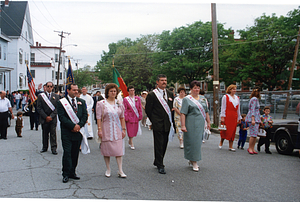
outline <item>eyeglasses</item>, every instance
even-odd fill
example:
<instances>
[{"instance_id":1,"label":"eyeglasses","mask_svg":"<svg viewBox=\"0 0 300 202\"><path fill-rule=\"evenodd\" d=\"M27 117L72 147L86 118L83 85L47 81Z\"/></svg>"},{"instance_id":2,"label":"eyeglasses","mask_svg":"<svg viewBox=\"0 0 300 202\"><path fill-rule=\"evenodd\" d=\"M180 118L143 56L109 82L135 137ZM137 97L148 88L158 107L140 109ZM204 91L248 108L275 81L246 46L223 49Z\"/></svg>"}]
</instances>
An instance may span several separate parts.
<instances>
[{"instance_id":1,"label":"eyeglasses","mask_svg":"<svg viewBox=\"0 0 300 202\"><path fill-rule=\"evenodd\" d=\"M54 86L48 86L46 87L51 87L52 88Z\"/></svg>"}]
</instances>

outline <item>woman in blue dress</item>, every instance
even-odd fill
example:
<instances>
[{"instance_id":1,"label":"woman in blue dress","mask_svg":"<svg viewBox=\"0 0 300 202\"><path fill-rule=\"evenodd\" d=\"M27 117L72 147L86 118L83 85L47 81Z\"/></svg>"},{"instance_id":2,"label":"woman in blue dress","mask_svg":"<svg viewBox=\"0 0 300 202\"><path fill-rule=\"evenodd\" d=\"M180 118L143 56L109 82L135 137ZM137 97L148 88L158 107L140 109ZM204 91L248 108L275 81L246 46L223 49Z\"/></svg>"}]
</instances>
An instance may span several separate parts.
<instances>
[{"instance_id":1,"label":"woman in blue dress","mask_svg":"<svg viewBox=\"0 0 300 202\"><path fill-rule=\"evenodd\" d=\"M197 161L201 161L201 148L205 123L205 119L207 122L207 126L210 130L210 121L207 104L205 98L200 98L199 94L200 90L200 81L192 81L190 85L191 94L182 99L182 106L180 111L181 115L181 129L184 133L183 139L184 141L184 158L189 160L189 164L193 166L193 171L199 172L199 167Z\"/></svg>"}]
</instances>

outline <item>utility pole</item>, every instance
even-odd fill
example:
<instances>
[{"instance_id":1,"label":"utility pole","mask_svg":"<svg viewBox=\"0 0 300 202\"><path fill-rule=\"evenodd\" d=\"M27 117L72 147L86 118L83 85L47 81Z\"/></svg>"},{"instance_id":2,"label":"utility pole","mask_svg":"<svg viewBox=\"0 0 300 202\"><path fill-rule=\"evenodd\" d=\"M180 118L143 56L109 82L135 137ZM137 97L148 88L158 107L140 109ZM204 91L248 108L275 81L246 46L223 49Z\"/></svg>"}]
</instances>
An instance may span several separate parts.
<instances>
[{"instance_id":1,"label":"utility pole","mask_svg":"<svg viewBox=\"0 0 300 202\"><path fill-rule=\"evenodd\" d=\"M76 64L77 70L77 76L78 74L79 66L79 62L78 61L80 61L82 59L74 59L74 61L77 61L75 64Z\"/></svg>"},{"instance_id":2,"label":"utility pole","mask_svg":"<svg viewBox=\"0 0 300 202\"><path fill-rule=\"evenodd\" d=\"M213 52L213 123L217 126L219 126L219 69L218 50L218 36L217 29L216 10L216 4L211 2L212 25L212 32Z\"/></svg>"},{"instance_id":3,"label":"utility pole","mask_svg":"<svg viewBox=\"0 0 300 202\"><path fill-rule=\"evenodd\" d=\"M292 80L294 72L295 65L298 53L299 44L300 38L300 27L299 25L298 37L297 35L297 40L295 48L293 60L292 65L290 70L290 74L288 86L288 90L289 90L287 94L287 98L286 101L283 115L283 119L286 119L287 115L288 106L289 106L290 95L290 91L292 87Z\"/></svg>"},{"instance_id":4,"label":"utility pole","mask_svg":"<svg viewBox=\"0 0 300 202\"><path fill-rule=\"evenodd\" d=\"M58 92L59 90L59 86L60 70L61 57L62 45L62 39L66 37L62 36L65 34L69 35L72 33L69 33L61 31L55 31L53 32L57 32L62 34L57 35L61 37L60 45L59 54L58 68L57 75L57 84L56 88Z\"/></svg>"}]
</instances>

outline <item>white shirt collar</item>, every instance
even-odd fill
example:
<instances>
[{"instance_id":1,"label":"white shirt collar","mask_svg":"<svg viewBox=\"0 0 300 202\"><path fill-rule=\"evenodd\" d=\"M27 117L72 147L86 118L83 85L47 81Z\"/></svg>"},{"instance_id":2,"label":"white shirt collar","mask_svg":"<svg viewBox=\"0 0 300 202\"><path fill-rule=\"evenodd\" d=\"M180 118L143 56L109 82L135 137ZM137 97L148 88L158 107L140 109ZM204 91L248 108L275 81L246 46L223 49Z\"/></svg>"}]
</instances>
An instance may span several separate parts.
<instances>
[{"instance_id":1,"label":"white shirt collar","mask_svg":"<svg viewBox=\"0 0 300 202\"><path fill-rule=\"evenodd\" d=\"M72 103L72 101L73 97L72 99L68 94L67 96L68 98L71 103ZM77 100L75 95L74 100L75 98L75 103L77 103Z\"/></svg>"},{"instance_id":2,"label":"white shirt collar","mask_svg":"<svg viewBox=\"0 0 300 202\"><path fill-rule=\"evenodd\" d=\"M166 89L163 90L158 87L157 88L163 97L164 91L165 93L165 99L167 99L167 94Z\"/></svg>"}]
</instances>

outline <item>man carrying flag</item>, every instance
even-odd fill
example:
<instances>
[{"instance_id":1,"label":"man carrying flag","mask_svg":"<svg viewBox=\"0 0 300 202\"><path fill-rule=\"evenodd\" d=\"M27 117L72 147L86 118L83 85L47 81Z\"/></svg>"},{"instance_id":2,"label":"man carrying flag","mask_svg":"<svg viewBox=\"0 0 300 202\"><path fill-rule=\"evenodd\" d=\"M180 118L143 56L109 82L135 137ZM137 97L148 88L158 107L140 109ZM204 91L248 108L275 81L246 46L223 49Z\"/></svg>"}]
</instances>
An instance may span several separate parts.
<instances>
[{"instance_id":1,"label":"man carrying flag","mask_svg":"<svg viewBox=\"0 0 300 202\"><path fill-rule=\"evenodd\" d=\"M32 103L36 101L37 99L37 97L35 93L36 92L35 88L35 84L34 82L31 74L28 67L28 63L27 65L27 74L28 84L30 96Z\"/></svg>"},{"instance_id":2,"label":"man carrying flag","mask_svg":"<svg viewBox=\"0 0 300 202\"><path fill-rule=\"evenodd\" d=\"M37 109L37 101L36 103L37 98L37 94L35 88L35 84L34 82L31 74L28 67L28 63L27 66L27 75L30 99L28 101L28 109L29 109L28 113L30 117L30 127L32 131L35 124L36 131L37 129L38 131L39 119L39 115Z\"/></svg>"}]
</instances>

